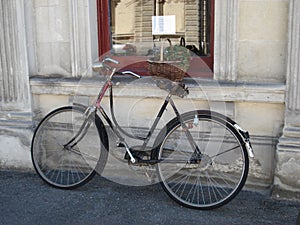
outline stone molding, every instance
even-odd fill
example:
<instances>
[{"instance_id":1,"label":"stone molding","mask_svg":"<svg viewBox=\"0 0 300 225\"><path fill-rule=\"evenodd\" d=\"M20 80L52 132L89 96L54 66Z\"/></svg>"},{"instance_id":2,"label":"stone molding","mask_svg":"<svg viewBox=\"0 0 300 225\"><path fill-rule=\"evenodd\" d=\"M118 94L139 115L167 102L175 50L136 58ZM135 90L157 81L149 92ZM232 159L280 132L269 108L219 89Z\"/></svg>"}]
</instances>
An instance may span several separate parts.
<instances>
[{"instance_id":1,"label":"stone molding","mask_svg":"<svg viewBox=\"0 0 300 225\"><path fill-rule=\"evenodd\" d=\"M237 51L237 25L238 7L239 1L235 0L215 0L215 28L214 59L214 77L216 80L235 81L237 80L237 67L236 63Z\"/></svg>"},{"instance_id":2,"label":"stone molding","mask_svg":"<svg viewBox=\"0 0 300 225\"><path fill-rule=\"evenodd\" d=\"M221 83L198 80L198 83L201 83L201 86L197 85L193 87L192 82L187 79L186 82L188 84L190 91L189 99L207 100L208 95L211 101L218 101L222 100L226 102L259 102L279 104L283 104L285 97L285 86L277 84L245 84ZM85 96L96 96L100 88L104 84L105 77L101 77L98 79L86 79L80 81L80 89L78 85L79 80L75 79L59 78L41 78L35 77L30 79L32 94L37 95L49 94L54 95L72 95L77 94ZM166 92L155 87L154 83L150 81L151 77L143 78L146 82L142 82L131 84L127 82L125 78L116 88L128 87L132 84L134 86L133 91L129 87L126 92L126 97L146 96L159 98L165 96ZM122 92L122 97L125 97L124 92ZM193 79L197 81L197 78Z\"/></svg>"}]
</instances>

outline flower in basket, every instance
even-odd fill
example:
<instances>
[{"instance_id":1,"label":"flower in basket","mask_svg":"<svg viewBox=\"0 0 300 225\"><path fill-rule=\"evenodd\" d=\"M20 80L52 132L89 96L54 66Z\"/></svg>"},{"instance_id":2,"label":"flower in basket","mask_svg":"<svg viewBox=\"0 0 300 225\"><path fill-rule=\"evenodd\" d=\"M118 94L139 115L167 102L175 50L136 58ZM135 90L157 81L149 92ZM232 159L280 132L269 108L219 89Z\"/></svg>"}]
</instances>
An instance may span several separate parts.
<instances>
[{"instance_id":1,"label":"flower in basket","mask_svg":"<svg viewBox=\"0 0 300 225\"><path fill-rule=\"evenodd\" d=\"M180 81L184 78L185 73L189 68L191 55L189 50L182 45L176 45L172 46L171 42L169 39L170 46L163 49L163 44L160 49L154 47L154 57L150 60L148 60L148 66L151 76L162 77L169 79L173 81Z\"/></svg>"},{"instance_id":2,"label":"flower in basket","mask_svg":"<svg viewBox=\"0 0 300 225\"><path fill-rule=\"evenodd\" d=\"M173 46L167 47L164 52L164 60L174 62L179 62L175 64L181 69L186 72L189 68L190 64L190 59L191 55L189 50L183 46L179 45L175 45Z\"/></svg>"}]
</instances>

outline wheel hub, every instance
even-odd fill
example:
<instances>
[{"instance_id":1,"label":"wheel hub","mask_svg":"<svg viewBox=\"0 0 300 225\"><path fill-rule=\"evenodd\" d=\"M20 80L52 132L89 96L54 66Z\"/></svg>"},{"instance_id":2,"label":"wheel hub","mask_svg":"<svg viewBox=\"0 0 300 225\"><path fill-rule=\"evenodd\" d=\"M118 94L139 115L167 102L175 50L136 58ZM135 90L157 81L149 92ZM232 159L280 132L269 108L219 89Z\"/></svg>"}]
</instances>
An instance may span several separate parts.
<instances>
[{"instance_id":1,"label":"wheel hub","mask_svg":"<svg viewBox=\"0 0 300 225\"><path fill-rule=\"evenodd\" d=\"M210 157L208 155L204 154L196 154L194 155L193 155L190 161L191 162L186 165L187 168L194 168L194 169L198 168L202 170L206 170L207 169L211 166L212 166L212 161Z\"/></svg>"}]
</instances>

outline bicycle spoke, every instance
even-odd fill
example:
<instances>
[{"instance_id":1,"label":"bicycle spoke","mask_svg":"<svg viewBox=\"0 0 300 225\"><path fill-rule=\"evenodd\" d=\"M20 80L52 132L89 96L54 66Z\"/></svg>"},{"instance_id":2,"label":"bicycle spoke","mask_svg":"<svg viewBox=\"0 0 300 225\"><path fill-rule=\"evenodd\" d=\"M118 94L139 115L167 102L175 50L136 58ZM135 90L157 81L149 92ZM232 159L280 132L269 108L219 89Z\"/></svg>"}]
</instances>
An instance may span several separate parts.
<instances>
[{"instance_id":1,"label":"bicycle spoke","mask_svg":"<svg viewBox=\"0 0 300 225\"><path fill-rule=\"evenodd\" d=\"M98 159L95 157L83 152L78 151L78 150L71 149L67 150L73 153L84 157L92 160L96 162L97 162Z\"/></svg>"},{"instance_id":2,"label":"bicycle spoke","mask_svg":"<svg viewBox=\"0 0 300 225\"><path fill-rule=\"evenodd\" d=\"M178 121L171 125L161 145L158 159L167 162L158 164L159 175L162 181L162 185L169 194L169 196L182 205L195 208L208 209L218 207L225 204L232 199L232 196L236 195L244 184L247 173L243 168L248 167L248 163L244 160L240 160L246 150L244 144L240 142L235 133L235 128L219 117L213 118L211 114L206 115L204 113L197 116L199 120L198 126L188 126L189 135L182 136L182 133L178 133L181 128L181 124ZM184 114L182 119L186 124L193 123L195 116L195 112ZM195 154L194 146L201 149L201 154ZM186 139L187 137L192 138L195 145ZM185 163L177 163L181 160L185 161Z\"/></svg>"},{"instance_id":3,"label":"bicycle spoke","mask_svg":"<svg viewBox=\"0 0 300 225\"><path fill-rule=\"evenodd\" d=\"M78 118L84 118L85 109L69 106L71 107L62 107L48 114L40 123L34 134L32 148L32 159L36 170L44 181L45 181L49 184L59 188L72 188L82 185L95 175L95 169L102 156L101 163L105 163L107 159L107 152L102 150L101 138L94 138L95 134L100 135L99 131L96 126L90 126L85 130L86 135L81 138L76 146L76 149L68 149L64 146L72 137L75 131L79 127L75 124L84 120L78 121ZM95 150L89 145L91 143L95 146L97 146ZM91 141L89 135L93 135Z\"/></svg>"},{"instance_id":4,"label":"bicycle spoke","mask_svg":"<svg viewBox=\"0 0 300 225\"><path fill-rule=\"evenodd\" d=\"M234 147L224 151L213 156L210 157L213 158L214 158L221 155L229 152L234 150L238 148L240 148L240 146L235 146L237 147Z\"/></svg>"},{"instance_id":5,"label":"bicycle spoke","mask_svg":"<svg viewBox=\"0 0 300 225\"><path fill-rule=\"evenodd\" d=\"M174 179L172 183L176 181L178 178L179 180L180 181L176 183L172 186L169 187L172 189L173 189L177 186L179 185L179 187L184 180L185 179L185 175L181 175L180 177ZM171 185L171 182L170 183Z\"/></svg>"},{"instance_id":6,"label":"bicycle spoke","mask_svg":"<svg viewBox=\"0 0 300 225\"><path fill-rule=\"evenodd\" d=\"M228 192L227 192L225 188L221 187L223 186L219 184L215 179L210 177L211 178L208 178L210 183L212 184L210 185L214 191L215 197L217 200L218 198L216 193L218 193L218 195L222 197L223 196L221 192L223 190L225 194L226 192L226 196L230 193Z\"/></svg>"},{"instance_id":7,"label":"bicycle spoke","mask_svg":"<svg viewBox=\"0 0 300 225\"><path fill-rule=\"evenodd\" d=\"M205 198L204 195L205 197L203 187L201 182L201 178L199 178L200 185L201 189L202 198L204 206L206 203ZM200 203L199 204L200 206Z\"/></svg>"},{"instance_id":8,"label":"bicycle spoke","mask_svg":"<svg viewBox=\"0 0 300 225\"><path fill-rule=\"evenodd\" d=\"M186 199L188 200L190 195L192 192L193 190L193 195L192 199L196 198L195 197L195 193L197 185L198 180L198 176L194 183L190 189L189 193L187 195ZM194 200L190 201L190 202L194 202L192 201Z\"/></svg>"}]
</instances>

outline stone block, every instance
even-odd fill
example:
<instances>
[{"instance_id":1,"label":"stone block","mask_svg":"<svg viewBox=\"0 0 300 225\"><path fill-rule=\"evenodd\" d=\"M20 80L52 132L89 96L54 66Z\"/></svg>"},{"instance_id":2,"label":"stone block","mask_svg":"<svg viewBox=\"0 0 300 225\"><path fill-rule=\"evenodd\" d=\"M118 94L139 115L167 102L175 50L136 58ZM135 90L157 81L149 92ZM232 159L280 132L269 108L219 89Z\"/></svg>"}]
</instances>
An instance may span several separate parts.
<instances>
[{"instance_id":1,"label":"stone block","mask_svg":"<svg viewBox=\"0 0 300 225\"><path fill-rule=\"evenodd\" d=\"M277 1L240 1L239 16L239 40L263 40L284 41L287 39L288 25L288 15L289 1L285 0L281 0Z\"/></svg>"},{"instance_id":2,"label":"stone block","mask_svg":"<svg viewBox=\"0 0 300 225\"><path fill-rule=\"evenodd\" d=\"M275 137L279 137L282 131L284 114L284 104L254 103L236 103L236 119L242 128L249 131L253 135L271 136Z\"/></svg>"},{"instance_id":3,"label":"stone block","mask_svg":"<svg viewBox=\"0 0 300 225\"><path fill-rule=\"evenodd\" d=\"M58 74L61 75L70 76L71 70L71 66L70 47L69 43L39 43L37 46L38 66L38 73L42 75Z\"/></svg>"},{"instance_id":4,"label":"stone block","mask_svg":"<svg viewBox=\"0 0 300 225\"><path fill-rule=\"evenodd\" d=\"M238 50L237 67L238 77L240 81L266 82L271 82L283 83L286 78L286 70L287 60L286 49L287 45L286 42L266 41L240 41L238 44Z\"/></svg>"},{"instance_id":5,"label":"stone block","mask_svg":"<svg viewBox=\"0 0 300 225\"><path fill-rule=\"evenodd\" d=\"M42 115L44 116L55 109L64 106L69 105L69 97L67 96L62 96L44 95L40 95L39 98L39 108Z\"/></svg>"},{"instance_id":6,"label":"stone block","mask_svg":"<svg viewBox=\"0 0 300 225\"><path fill-rule=\"evenodd\" d=\"M6 129L0 128L0 168L9 169L19 169L24 170L33 169L31 161L30 146L32 134L32 130L16 130Z\"/></svg>"},{"instance_id":7,"label":"stone block","mask_svg":"<svg viewBox=\"0 0 300 225\"><path fill-rule=\"evenodd\" d=\"M249 172L247 181L248 185L257 188L261 187L262 188L271 188L273 183L274 172L275 162L275 157L276 139L271 137L263 136L251 136L251 143L253 148L254 154L254 158L250 159Z\"/></svg>"},{"instance_id":8,"label":"stone block","mask_svg":"<svg viewBox=\"0 0 300 225\"><path fill-rule=\"evenodd\" d=\"M69 8L65 0L63 2L57 5L49 5L46 7L37 7L35 11L36 20L36 24L37 42L63 42L70 41L70 35L69 37L70 27L70 21L68 11L69 13Z\"/></svg>"},{"instance_id":9,"label":"stone block","mask_svg":"<svg viewBox=\"0 0 300 225\"><path fill-rule=\"evenodd\" d=\"M274 182L278 189L283 189L289 191L297 192L300 193L300 176L299 178L300 170L300 156L299 152L284 151L280 151L278 152L277 153L277 158L278 162L276 172L276 177L275 182Z\"/></svg>"}]
</instances>

